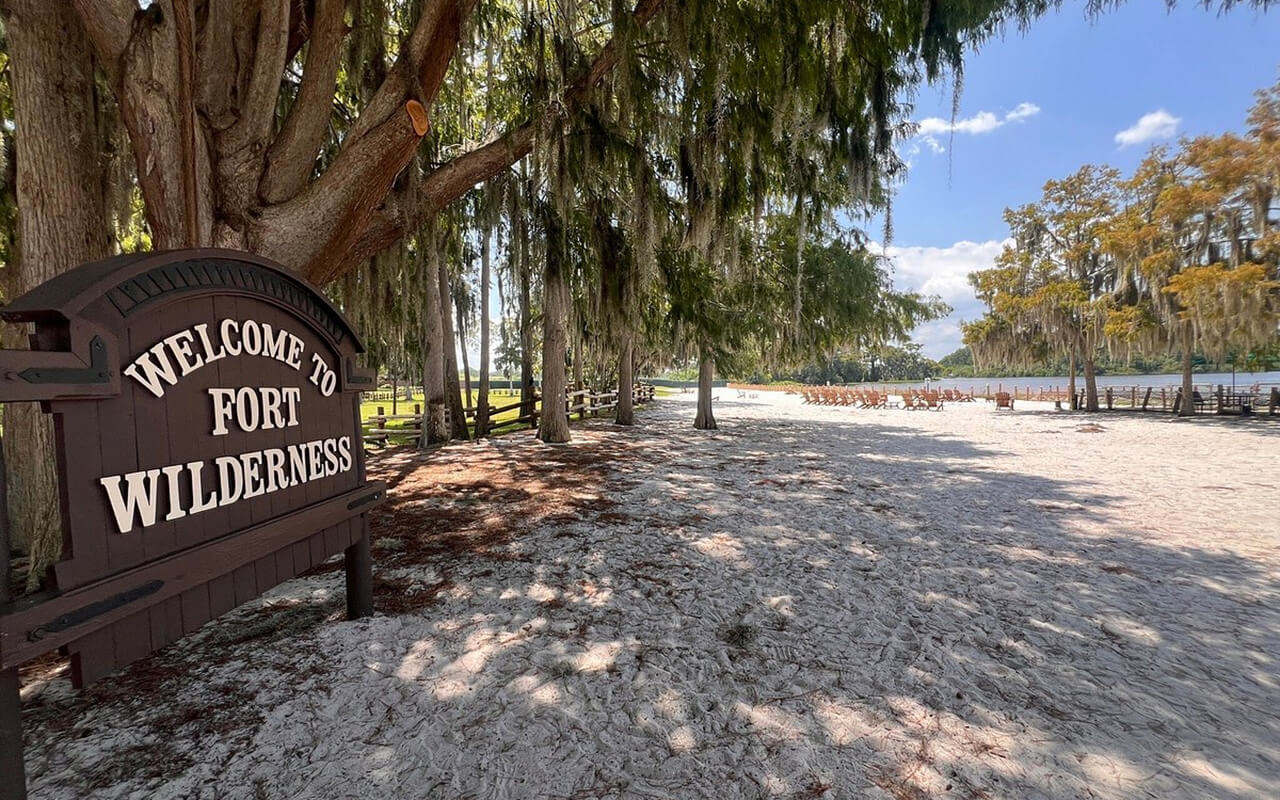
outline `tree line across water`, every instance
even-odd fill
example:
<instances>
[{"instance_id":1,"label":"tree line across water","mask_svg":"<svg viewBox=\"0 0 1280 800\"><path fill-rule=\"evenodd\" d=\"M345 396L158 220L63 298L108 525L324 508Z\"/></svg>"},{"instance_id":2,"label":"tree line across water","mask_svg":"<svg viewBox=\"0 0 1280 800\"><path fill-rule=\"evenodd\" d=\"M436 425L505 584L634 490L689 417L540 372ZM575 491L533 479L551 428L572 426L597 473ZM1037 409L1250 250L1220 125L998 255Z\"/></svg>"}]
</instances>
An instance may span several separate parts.
<instances>
[{"instance_id":1,"label":"tree line across water","mask_svg":"<svg viewBox=\"0 0 1280 800\"><path fill-rule=\"evenodd\" d=\"M1084 371L1086 408L1098 409L1096 380L1098 353L1104 349L1114 359L1179 353L1183 384L1181 413L1194 414L1192 377L1197 349L1214 360L1263 370L1277 360L1280 317L1280 83L1260 92L1246 119L1246 132L1184 138L1176 147L1156 146L1128 177L1107 166L1086 165L1067 178L1046 182L1041 200L1004 212L1012 240L991 268L973 273L969 279L988 309L982 319L964 325L964 342L971 348L976 368L1004 368L1066 357L1073 397L1076 373Z\"/></svg>"},{"instance_id":2,"label":"tree line across water","mask_svg":"<svg viewBox=\"0 0 1280 800\"><path fill-rule=\"evenodd\" d=\"M544 395L559 396L572 376L630 386L638 368L697 365L701 384L695 426L713 429L710 386L715 369L735 371L745 357L783 368L844 348L860 351L890 343L943 308L928 299L891 290L886 261L865 249L862 231L838 227L838 219L867 220L885 208L906 167L894 147L912 132L910 99L920 84L960 76L964 54L1002 31L1027 26L1058 0L685 1L386 0L0 0L2 182L0 186L0 249L5 297L13 298L68 268L124 251L209 246L237 248L276 260L326 290L364 335L371 365L387 374L420 376L426 388L424 447L465 432L445 429L445 404L457 402L454 337L479 339L481 409L494 360L515 365L527 393L538 361ZM4 418L12 525L21 547L35 546L33 577L58 554L61 540L49 421L38 409L15 407ZM560 415L542 415L538 435L547 442L567 441L571 432ZM616 420L631 423L630 393L622 393ZM497 344L490 341L492 306L501 309ZM1089 14L1116 3L1090 0Z\"/></svg>"}]
</instances>

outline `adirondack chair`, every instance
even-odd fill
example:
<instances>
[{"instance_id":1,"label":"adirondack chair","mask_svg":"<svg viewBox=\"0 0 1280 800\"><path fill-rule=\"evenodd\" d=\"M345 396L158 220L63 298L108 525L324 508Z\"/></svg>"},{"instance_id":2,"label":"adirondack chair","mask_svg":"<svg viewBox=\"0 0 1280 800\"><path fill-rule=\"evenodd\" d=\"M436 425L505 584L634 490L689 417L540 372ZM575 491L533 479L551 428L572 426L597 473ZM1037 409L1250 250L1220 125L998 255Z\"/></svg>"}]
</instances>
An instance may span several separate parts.
<instances>
[{"instance_id":1,"label":"adirondack chair","mask_svg":"<svg viewBox=\"0 0 1280 800\"><path fill-rule=\"evenodd\" d=\"M1014 406L1014 400L1010 394L1006 392L997 392L995 397L996 407L997 409L1002 408L1013 410Z\"/></svg>"}]
</instances>

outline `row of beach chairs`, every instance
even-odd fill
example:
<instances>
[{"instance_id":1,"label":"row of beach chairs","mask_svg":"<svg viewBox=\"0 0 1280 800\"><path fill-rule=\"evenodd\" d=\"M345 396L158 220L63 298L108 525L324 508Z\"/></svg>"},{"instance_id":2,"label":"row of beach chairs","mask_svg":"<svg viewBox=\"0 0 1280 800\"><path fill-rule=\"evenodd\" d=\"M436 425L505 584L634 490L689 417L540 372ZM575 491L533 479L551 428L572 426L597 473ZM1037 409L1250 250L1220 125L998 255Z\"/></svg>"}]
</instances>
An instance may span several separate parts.
<instances>
[{"instance_id":1,"label":"row of beach chairs","mask_svg":"<svg viewBox=\"0 0 1280 800\"><path fill-rule=\"evenodd\" d=\"M861 408L883 408L888 406L888 395L881 394L873 390L866 390L824 386L806 387L799 389L805 404L851 406Z\"/></svg>"},{"instance_id":2,"label":"row of beach chairs","mask_svg":"<svg viewBox=\"0 0 1280 800\"><path fill-rule=\"evenodd\" d=\"M860 408L887 408L890 404L889 395L873 390L866 390L841 387L820 386L806 387L799 388L805 404L850 406ZM942 410L944 402L974 402L973 396L957 390L948 389L925 391L908 388L903 391L900 407L912 410Z\"/></svg>"}]
</instances>

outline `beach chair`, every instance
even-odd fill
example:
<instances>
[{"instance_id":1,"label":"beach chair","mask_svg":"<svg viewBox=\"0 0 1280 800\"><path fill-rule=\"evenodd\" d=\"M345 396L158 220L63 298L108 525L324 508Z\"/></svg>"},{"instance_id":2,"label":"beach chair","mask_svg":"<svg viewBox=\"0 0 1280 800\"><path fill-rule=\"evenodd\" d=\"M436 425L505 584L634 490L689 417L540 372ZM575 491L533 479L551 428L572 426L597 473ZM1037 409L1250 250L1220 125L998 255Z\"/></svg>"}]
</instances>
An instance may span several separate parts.
<instances>
[{"instance_id":1,"label":"beach chair","mask_svg":"<svg viewBox=\"0 0 1280 800\"><path fill-rule=\"evenodd\" d=\"M995 396L996 408L1005 408L1013 410L1014 406L1014 401L1011 395L1006 392L997 392Z\"/></svg>"},{"instance_id":2,"label":"beach chair","mask_svg":"<svg viewBox=\"0 0 1280 800\"><path fill-rule=\"evenodd\" d=\"M943 400L937 391L926 392L924 400L926 409L939 411L943 411Z\"/></svg>"}]
</instances>

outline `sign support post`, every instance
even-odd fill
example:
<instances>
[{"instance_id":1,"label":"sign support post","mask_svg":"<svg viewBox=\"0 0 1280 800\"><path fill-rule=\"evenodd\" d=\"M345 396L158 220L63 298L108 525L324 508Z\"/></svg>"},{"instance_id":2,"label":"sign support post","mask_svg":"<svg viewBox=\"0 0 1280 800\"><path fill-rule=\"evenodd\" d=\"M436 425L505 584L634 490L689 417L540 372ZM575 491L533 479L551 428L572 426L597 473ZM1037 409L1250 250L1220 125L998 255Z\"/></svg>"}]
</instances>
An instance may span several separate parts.
<instances>
[{"instance_id":1,"label":"sign support post","mask_svg":"<svg viewBox=\"0 0 1280 800\"><path fill-rule=\"evenodd\" d=\"M359 540L344 551L345 578L347 613L349 620L373 615L373 595L371 550L367 519L361 519L362 531Z\"/></svg>"},{"instance_id":2,"label":"sign support post","mask_svg":"<svg viewBox=\"0 0 1280 800\"><path fill-rule=\"evenodd\" d=\"M0 773L8 777L0 781L0 800L26 800L26 784L25 777L18 668L14 667L0 670ZM2 442L0 442L0 582L0 606L9 601L10 565L10 543L8 527L6 468Z\"/></svg>"}]
</instances>

